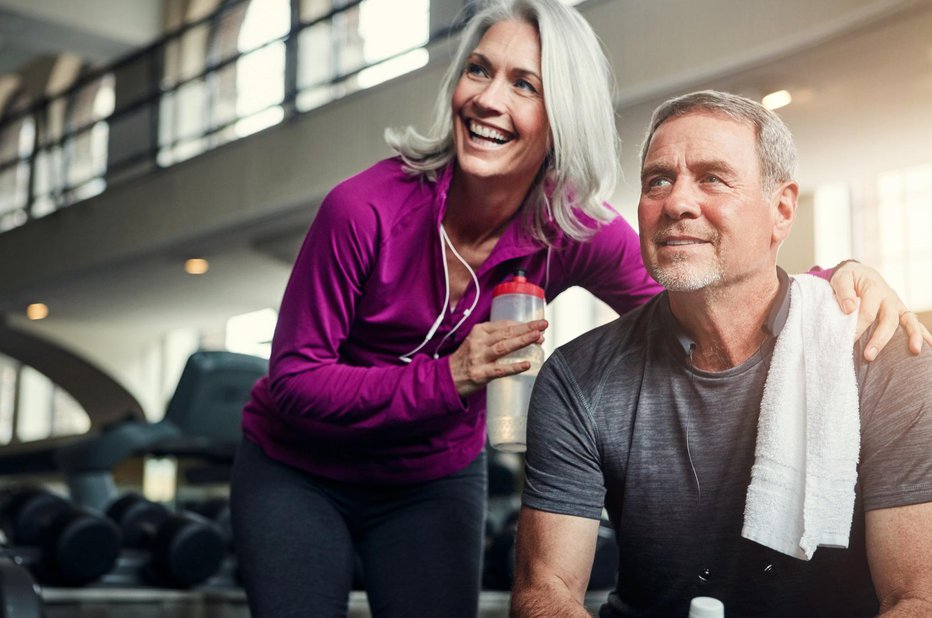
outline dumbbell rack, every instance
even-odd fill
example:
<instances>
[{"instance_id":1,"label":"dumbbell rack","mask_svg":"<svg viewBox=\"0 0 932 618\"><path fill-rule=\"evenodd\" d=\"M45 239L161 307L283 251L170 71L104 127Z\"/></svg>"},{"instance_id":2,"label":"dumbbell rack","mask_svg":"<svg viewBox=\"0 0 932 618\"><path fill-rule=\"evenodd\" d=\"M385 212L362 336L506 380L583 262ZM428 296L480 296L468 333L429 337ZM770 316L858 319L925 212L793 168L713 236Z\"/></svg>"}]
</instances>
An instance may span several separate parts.
<instances>
[{"instance_id":1,"label":"dumbbell rack","mask_svg":"<svg viewBox=\"0 0 932 618\"><path fill-rule=\"evenodd\" d=\"M45 588L42 592L46 618L78 618L91 615L97 618L121 618L127 616L143 616L150 618L250 618L244 592L240 589L167 590L161 589L86 587L77 589L65 588ZM478 618L507 618L511 594L498 591L483 591L480 596ZM371 618L365 591L353 591L350 596L348 618ZM606 601L607 591L587 593L585 603L588 610L597 614L599 606Z\"/></svg>"}]
</instances>

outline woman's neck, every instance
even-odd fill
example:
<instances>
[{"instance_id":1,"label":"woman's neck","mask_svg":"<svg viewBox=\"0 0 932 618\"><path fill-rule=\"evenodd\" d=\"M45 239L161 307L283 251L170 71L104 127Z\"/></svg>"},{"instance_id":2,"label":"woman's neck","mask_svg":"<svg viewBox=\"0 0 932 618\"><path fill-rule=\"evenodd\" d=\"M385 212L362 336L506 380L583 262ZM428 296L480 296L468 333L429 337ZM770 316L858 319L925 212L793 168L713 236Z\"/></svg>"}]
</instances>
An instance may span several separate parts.
<instances>
[{"instance_id":1,"label":"woman's neck","mask_svg":"<svg viewBox=\"0 0 932 618\"><path fill-rule=\"evenodd\" d=\"M508 186L506 182L484 181L480 179L467 179L455 171L449 189L443 223L448 233L460 243L472 245L481 245L500 237L507 225L521 208L530 186Z\"/></svg>"}]
</instances>

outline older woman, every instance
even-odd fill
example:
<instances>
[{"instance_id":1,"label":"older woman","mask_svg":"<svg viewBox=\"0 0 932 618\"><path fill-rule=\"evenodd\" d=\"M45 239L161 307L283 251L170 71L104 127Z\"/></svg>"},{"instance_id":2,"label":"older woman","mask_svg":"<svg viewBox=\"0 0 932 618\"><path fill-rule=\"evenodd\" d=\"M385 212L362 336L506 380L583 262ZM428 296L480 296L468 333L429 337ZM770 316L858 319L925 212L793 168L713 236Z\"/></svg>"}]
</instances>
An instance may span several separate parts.
<instances>
[{"instance_id":1,"label":"older woman","mask_svg":"<svg viewBox=\"0 0 932 618\"><path fill-rule=\"evenodd\" d=\"M642 265L636 232L602 202L612 191L618 169L609 68L591 28L577 12L553 0L517 0L497 3L479 13L468 25L440 93L434 126L426 138L410 129L386 135L399 156L379 163L336 186L325 199L298 256L282 302L268 377L258 382L244 413L245 438L237 460L232 486L233 520L242 574L254 617L345 615L356 556L361 562L370 604L376 616L473 616L477 613L486 488L484 385L494 378L527 370L527 363L495 364L497 358L542 338L545 320L522 324L489 321L492 288L519 269L545 289L548 300L574 284L586 288L622 314L660 291ZM862 303L893 317L882 327L892 331L901 308L894 294L881 294ZM864 272L848 265L849 275L839 278L840 298L847 298Z\"/></svg>"}]
</instances>

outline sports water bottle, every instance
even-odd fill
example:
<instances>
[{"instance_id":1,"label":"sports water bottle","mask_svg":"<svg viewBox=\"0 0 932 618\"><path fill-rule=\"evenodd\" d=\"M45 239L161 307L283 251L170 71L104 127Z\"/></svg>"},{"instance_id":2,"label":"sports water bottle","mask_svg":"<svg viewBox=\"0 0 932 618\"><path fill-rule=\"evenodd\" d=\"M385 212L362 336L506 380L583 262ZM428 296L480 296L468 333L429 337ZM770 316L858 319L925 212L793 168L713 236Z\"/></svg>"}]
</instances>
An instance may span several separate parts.
<instances>
[{"instance_id":1,"label":"sports water bottle","mask_svg":"<svg viewBox=\"0 0 932 618\"><path fill-rule=\"evenodd\" d=\"M724 605L720 600L710 597L694 597L691 601L689 613L689 618L724 618Z\"/></svg>"},{"instance_id":2,"label":"sports water bottle","mask_svg":"<svg viewBox=\"0 0 932 618\"><path fill-rule=\"evenodd\" d=\"M530 361L531 367L525 372L492 380L487 386L487 429L490 445L496 449L508 452L524 452L526 448L526 425L529 399L534 382L544 359L543 350L539 344L534 343L500 358L496 362L509 364L522 361ZM523 270L517 270L512 280L498 285L493 290L491 320L510 320L518 322L527 322L544 318L544 292L542 288L527 281Z\"/></svg>"}]
</instances>

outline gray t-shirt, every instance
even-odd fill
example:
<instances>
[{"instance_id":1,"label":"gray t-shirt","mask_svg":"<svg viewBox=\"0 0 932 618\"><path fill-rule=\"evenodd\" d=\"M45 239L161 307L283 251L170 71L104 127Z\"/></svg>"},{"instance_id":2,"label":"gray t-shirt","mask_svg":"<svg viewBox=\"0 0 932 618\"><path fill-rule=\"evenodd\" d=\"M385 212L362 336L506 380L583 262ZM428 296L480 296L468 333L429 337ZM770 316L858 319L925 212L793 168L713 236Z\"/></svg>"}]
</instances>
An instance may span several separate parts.
<instances>
[{"instance_id":1,"label":"gray t-shirt","mask_svg":"<svg viewBox=\"0 0 932 618\"><path fill-rule=\"evenodd\" d=\"M863 511L932 501L932 352L926 347L919 359L910 356L900 330L872 364L862 362L864 337L855 349L860 399L862 441L853 528L848 549L819 548L810 562L789 557L742 538L743 509L754 456L759 406L773 349L772 336L747 362L726 371L713 373L697 370L690 364L683 336L669 309L667 294L662 294L643 307L556 350L540 372L531 402L523 504L534 509L597 519L605 506L616 532L620 556L618 583L601 612L602 616L686 616L691 597L712 596L724 601L727 616L871 616L879 609L866 559Z\"/></svg>"}]
</instances>

